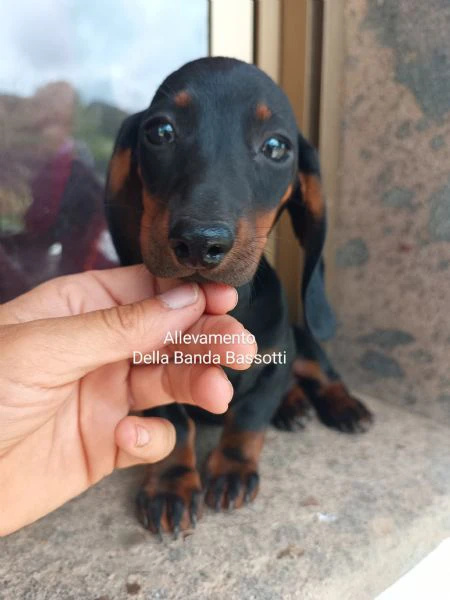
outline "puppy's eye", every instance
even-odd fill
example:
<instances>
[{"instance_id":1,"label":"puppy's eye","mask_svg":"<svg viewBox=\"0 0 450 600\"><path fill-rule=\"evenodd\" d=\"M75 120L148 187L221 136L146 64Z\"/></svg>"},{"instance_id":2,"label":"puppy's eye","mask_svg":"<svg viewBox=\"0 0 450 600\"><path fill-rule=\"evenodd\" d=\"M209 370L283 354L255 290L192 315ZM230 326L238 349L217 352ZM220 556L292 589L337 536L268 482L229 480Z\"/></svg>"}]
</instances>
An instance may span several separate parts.
<instances>
[{"instance_id":1,"label":"puppy's eye","mask_svg":"<svg viewBox=\"0 0 450 600\"><path fill-rule=\"evenodd\" d=\"M146 137L149 142L155 145L159 145L170 144L175 141L175 132L174 128L171 123L164 121L162 122L150 123L145 130Z\"/></svg>"},{"instance_id":2,"label":"puppy's eye","mask_svg":"<svg viewBox=\"0 0 450 600\"><path fill-rule=\"evenodd\" d=\"M277 137L272 137L267 140L264 143L261 150L264 155L268 158L276 162L280 162L286 158L290 150L290 146L287 141Z\"/></svg>"}]
</instances>

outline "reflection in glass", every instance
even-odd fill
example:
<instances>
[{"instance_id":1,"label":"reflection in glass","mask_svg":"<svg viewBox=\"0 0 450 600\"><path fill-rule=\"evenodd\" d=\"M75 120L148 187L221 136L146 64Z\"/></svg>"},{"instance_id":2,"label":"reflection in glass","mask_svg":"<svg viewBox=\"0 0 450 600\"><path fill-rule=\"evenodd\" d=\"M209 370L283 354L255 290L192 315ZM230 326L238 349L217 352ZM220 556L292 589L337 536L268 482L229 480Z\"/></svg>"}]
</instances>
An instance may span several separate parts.
<instances>
[{"instance_id":1,"label":"reflection in glass","mask_svg":"<svg viewBox=\"0 0 450 600\"><path fill-rule=\"evenodd\" d=\"M184 62L207 54L207 0L113 0L93 3L85 0L40 1L23 0L0 8L0 50L2 57L0 68L0 303L10 299L43 281L58 275L114 265L116 260L103 217L103 190L107 166L118 128L127 115L148 106L154 91L165 76Z\"/></svg>"}]
</instances>

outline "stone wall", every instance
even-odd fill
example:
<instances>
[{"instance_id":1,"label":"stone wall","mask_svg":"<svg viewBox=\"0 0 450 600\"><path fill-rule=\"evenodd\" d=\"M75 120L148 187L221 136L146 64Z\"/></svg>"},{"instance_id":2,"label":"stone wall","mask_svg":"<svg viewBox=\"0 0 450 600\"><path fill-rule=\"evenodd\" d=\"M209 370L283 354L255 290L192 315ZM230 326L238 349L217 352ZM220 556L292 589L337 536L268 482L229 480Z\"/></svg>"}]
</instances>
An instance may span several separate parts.
<instances>
[{"instance_id":1,"label":"stone wall","mask_svg":"<svg viewBox=\"0 0 450 600\"><path fill-rule=\"evenodd\" d=\"M334 235L335 271L333 280L334 302L340 325L336 337L330 344L331 355L349 384L355 389L411 408L450 423L450 0L345 0L346 46L340 157L340 185L335 208L336 221Z\"/></svg>"}]
</instances>

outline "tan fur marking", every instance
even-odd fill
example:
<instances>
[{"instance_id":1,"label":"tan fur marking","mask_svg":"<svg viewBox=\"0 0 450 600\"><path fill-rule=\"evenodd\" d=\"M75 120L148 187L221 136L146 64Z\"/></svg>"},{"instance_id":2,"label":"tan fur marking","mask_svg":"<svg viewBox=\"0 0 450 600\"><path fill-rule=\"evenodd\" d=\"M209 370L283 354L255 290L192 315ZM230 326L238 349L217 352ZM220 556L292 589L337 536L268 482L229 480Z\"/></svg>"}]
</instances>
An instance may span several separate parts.
<instances>
[{"instance_id":1,"label":"tan fur marking","mask_svg":"<svg viewBox=\"0 0 450 600\"><path fill-rule=\"evenodd\" d=\"M245 458L252 461L257 462L261 453L264 441L265 434L264 432L242 431L239 432L225 429L218 447L220 449L228 447L237 448L241 449Z\"/></svg>"},{"instance_id":2,"label":"tan fur marking","mask_svg":"<svg viewBox=\"0 0 450 600\"><path fill-rule=\"evenodd\" d=\"M161 249L165 246L167 238L169 214L165 206L157 198L153 196L144 188L142 194L143 213L141 218L140 241L141 251L145 262L145 258L150 254L152 249L149 246L151 236Z\"/></svg>"},{"instance_id":3,"label":"tan fur marking","mask_svg":"<svg viewBox=\"0 0 450 600\"><path fill-rule=\"evenodd\" d=\"M192 492L201 492L201 483L199 474L196 469L195 436L195 425L192 419L188 419L188 438L183 446L176 446L170 455L165 459L147 467L145 481L143 486L149 497L153 497L162 493L169 493L178 495L184 501L186 508L188 508L192 497ZM180 466L186 467L192 470L176 478L164 477L165 473L170 472L170 469ZM168 532L172 530L166 508L162 514L161 523L162 530ZM189 529L191 525L189 514L189 510L186 510L183 515L180 526L182 531ZM155 533L157 532L151 527L149 528Z\"/></svg>"},{"instance_id":4,"label":"tan fur marking","mask_svg":"<svg viewBox=\"0 0 450 600\"><path fill-rule=\"evenodd\" d=\"M305 203L314 218L318 220L322 219L324 214L324 202L323 200L320 181L317 176L300 173L299 178L302 192Z\"/></svg>"},{"instance_id":5,"label":"tan fur marking","mask_svg":"<svg viewBox=\"0 0 450 600\"><path fill-rule=\"evenodd\" d=\"M259 103L256 108L256 115L259 120L265 121L269 119L272 115L272 112L268 106L264 103Z\"/></svg>"},{"instance_id":6,"label":"tan fur marking","mask_svg":"<svg viewBox=\"0 0 450 600\"><path fill-rule=\"evenodd\" d=\"M192 99L190 94L185 90L178 92L175 97L175 104L180 107L185 107L189 105Z\"/></svg>"},{"instance_id":7,"label":"tan fur marking","mask_svg":"<svg viewBox=\"0 0 450 600\"><path fill-rule=\"evenodd\" d=\"M280 202L280 207L282 207L290 198L292 194L293 188L292 184L290 185L289 185L285 193L281 199Z\"/></svg>"},{"instance_id":8,"label":"tan fur marking","mask_svg":"<svg viewBox=\"0 0 450 600\"><path fill-rule=\"evenodd\" d=\"M110 164L108 184L110 190L113 194L117 194L122 189L130 171L131 163L131 149L120 150L115 153L112 158Z\"/></svg>"},{"instance_id":9,"label":"tan fur marking","mask_svg":"<svg viewBox=\"0 0 450 600\"><path fill-rule=\"evenodd\" d=\"M321 385L327 385L329 382L329 380L318 362L311 360L296 359L293 364L293 372L296 376L312 380L317 382Z\"/></svg>"},{"instance_id":10,"label":"tan fur marking","mask_svg":"<svg viewBox=\"0 0 450 600\"><path fill-rule=\"evenodd\" d=\"M258 237L262 234L260 233L263 232L267 235L269 234L274 221L278 211L278 207L268 212L260 213L256 218L256 225Z\"/></svg>"},{"instance_id":11,"label":"tan fur marking","mask_svg":"<svg viewBox=\"0 0 450 600\"><path fill-rule=\"evenodd\" d=\"M258 462L263 445L265 436L264 432L244 431L233 431L229 418L226 422L219 445L210 455L207 462L207 472L210 477L217 478L233 474L238 475L243 483L251 473L257 472ZM243 487L235 502L235 507L238 508L242 506L244 502L244 490ZM216 500L213 494L209 490L206 496L206 503L213 507L215 506ZM235 450L241 455L242 460L229 458L226 451ZM251 501L255 498L258 492L259 485L253 491L251 495ZM226 508L226 499L224 494L222 501L222 508Z\"/></svg>"},{"instance_id":12,"label":"tan fur marking","mask_svg":"<svg viewBox=\"0 0 450 600\"><path fill-rule=\"evenodd\" d=\"M282 197L279 203L278 207L268 212L260 213L256 216L256 225L257 237L261 239L261 233L267 237L269 235L278 213L283 206L289 199L291 195L293 190L293 186L289 185L286 191ZM262 248L265 245L266 239L262 238ZM257 246L261 249L261 243Z\"/></svg>"}]
</instances>

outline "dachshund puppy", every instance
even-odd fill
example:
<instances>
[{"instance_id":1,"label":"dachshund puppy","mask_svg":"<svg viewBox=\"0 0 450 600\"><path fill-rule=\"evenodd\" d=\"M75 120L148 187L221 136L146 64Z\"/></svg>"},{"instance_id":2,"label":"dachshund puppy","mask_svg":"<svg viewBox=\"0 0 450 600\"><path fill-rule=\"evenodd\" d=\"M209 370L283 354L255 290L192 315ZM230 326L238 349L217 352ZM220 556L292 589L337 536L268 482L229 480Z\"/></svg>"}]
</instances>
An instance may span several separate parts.
<instances>
[{"instance_id":1,"label":"dachshund puppy","mask_svg":"<svg viewBox=\"0 0 450 600\"><path fill-rule=\"evenodd\" d=\"M190 62L169 76L157 91L149 108L126 119L119 131L107 178L106 207L111 233L123 266L143 262L153 275L202 282L221 282L238 287L239 303L232 313L257 339L259 353L285 357L268 363L254 364L246 371L227 371L236 393L223 420L224 428L218 447L211 452L205 465L203 483L196 466L195 445L195 424L199 411L178 404L150 411L171 420L177 430L177 444L169 458L148 467L145 482L137 498L138 514L145 527L154 532L169 531L176 533L197 523L203 495L207 504L217 510L237 508L254 499L259 489L258 463L267 429L271 422L281 429L296 429L310 402L324 424L346 432L365 431L373 417L361 402L350 395L317 341L332 336L335 322L325 294L322 253L326 226L325 206L320 183L320 169L316 152L298 130L290 103L281 89L256 66L228 58L206 58ZM289 211L294 230L305 256L302 278L303 327L290 326L286 299L278 278L262 253L269 234L283 210Z\"/></svg>"}]
</instances>

